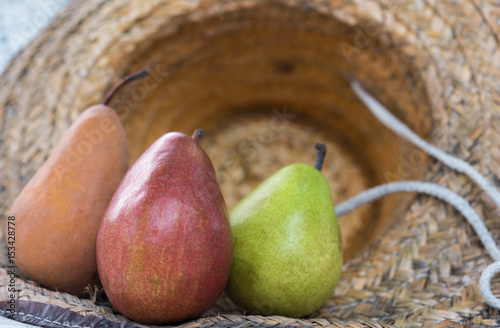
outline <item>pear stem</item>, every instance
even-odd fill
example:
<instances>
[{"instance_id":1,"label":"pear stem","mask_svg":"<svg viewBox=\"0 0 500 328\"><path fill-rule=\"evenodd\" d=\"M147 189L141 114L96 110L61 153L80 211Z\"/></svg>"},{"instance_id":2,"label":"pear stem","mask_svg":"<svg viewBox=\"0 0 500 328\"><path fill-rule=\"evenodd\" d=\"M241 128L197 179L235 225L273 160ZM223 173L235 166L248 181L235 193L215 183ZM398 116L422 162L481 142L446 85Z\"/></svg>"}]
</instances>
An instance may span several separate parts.
<instances>
[{"instance_id":1,"label":"pear stem","mask_svg":"<svg viewBox=\"0 0 500 328\"><path fill-rule=\"evenodd\" d=\"M142 70L138 72L127 76L118 81L111 89L104 98L103 105L108 106L112 99L115 94L125 85L133 81L144 77L149 75L149 72L146 70Z\"/></svg>"},{"instance_id":2,"label":"pear stem","mask_svg":"<svg viewBox=\"0 0 500 328\"><path fill-rule=\"evenodd\" d=\"M316 142L315 147L317 150L316 160L315 167L317 170L321 172L323 166L324 160L326 153L327 149L325 144L318 142Z\"/></svg>"},{"instance_id":3,"label":"pear stem","mask_svg":"<svg viewBox=\"0 0 500 328\"><path fill-rule=\"evenodd\" d=\"M196 129L193 134L192 138L193 138L198 144L203 137L204 137L205 133L203 129Z\"/></svg>"}]
</instances>

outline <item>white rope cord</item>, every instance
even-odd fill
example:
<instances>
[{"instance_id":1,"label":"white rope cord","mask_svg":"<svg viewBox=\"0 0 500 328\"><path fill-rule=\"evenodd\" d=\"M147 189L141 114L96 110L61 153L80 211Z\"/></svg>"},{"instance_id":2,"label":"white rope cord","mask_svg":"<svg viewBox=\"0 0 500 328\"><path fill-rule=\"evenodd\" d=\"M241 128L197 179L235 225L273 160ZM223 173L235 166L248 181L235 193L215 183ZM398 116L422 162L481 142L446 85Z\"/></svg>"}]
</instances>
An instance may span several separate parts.
<instances>
[{"instance_id":1,"label":"white rope cord","mask_svg":"<svg viewBox=\"0 0 500 328\"><path fill-rule=\"evenodd\" d=\"M407 126L399 120L374 98L365 91L357 81L352 81L351 86L357 95L366 105L375 116L385 125L397 134L442 162L449 167L455 170L463 173L467 175L485 191L486 191L499 208L500 206L500 193L491 185L487 179L467 162L447 153L422 139Z\"/></svg>"},{"instance_id":2,"label":"white rope cord","mask_svg":"<svg viewBox=\"0 0 500 328\"><path fill-rule=\"evenodd\" d=\"M496 261L500 261L500 250L491 236L483 222L473 208L464 198L447 188L431 182L415 181L404 181L380 185L367 190L336 206L336 213L339 217L363 204L370 202L389 194L401 192L418 192L436 197L454 206L469 222L475 230L484 246Z\"/></svg>"},{"instance_id":3,"label":"white rope cord","mask_svg":"<svg viewBox=\"0 0 500 328\"><path fill-rule=\"evenodd\" d=\"M484 299L490 306L500 309L500 299L496 298L491 291L490 282L492 277L500 271L500 250L481 219L475 211L465 199L449 189L433 183L418 181L405 181L401 182L390 183L371 188L336 206L337 215L340 216L362 205L392 193L401 192L417 192L434 196L451 204L464 216L474 229L488 252L495 262L489 265L481 275L479 282L479 288ZM453 169L467 175L483 189L500 209L500 193L490 184L486 178L468 163L445 152L422 139L403 123L394 116L374 98L365 91L357 81L352 81L351 86L356 94L379 120L398 135L404 138Z\"/></svg>"}]
</instances>

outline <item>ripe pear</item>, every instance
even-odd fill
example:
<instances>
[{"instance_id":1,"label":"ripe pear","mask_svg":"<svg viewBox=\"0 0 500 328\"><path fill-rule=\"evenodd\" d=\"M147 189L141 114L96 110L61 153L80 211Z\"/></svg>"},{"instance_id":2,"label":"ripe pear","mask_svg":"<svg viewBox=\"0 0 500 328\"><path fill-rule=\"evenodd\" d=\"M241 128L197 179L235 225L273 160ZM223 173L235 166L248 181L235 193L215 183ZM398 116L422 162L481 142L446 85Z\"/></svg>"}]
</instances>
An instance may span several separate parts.
<instances>
[{"instance_id":1,"label":"ripe pear","mask_svg":"<svg viewBox=\"0 0 500 328\"><path fill-rule=\"evenodd\" d=\"M128 167L128 146L124 130L118 116L110 107L103 105L96 105L85 110L64 134L46 161L24 187L17 197L8 213L15 217L15 239L8 239L8 242L15 242L15 262L20 270L28 277L46 287L82 296L87 285L100 285L97 269L95 245L99 226L108 204Z\"/></svg>"},{"instance_id":2,"label":"ripe pear","mask_svg":"<svg viewBox=\"0 0 500 328\"><path fill-rule=\"evenodd\" d=\"M97 258L99 272L104 289L112 305L130 319L147 324L165 324L187 320L202 314L213 305L222 292L228 279L232 258L232 234L225 203L218 184L212 162L198 143L203 134L203 130L196 130L192 138L180 133L167 133L154 142L140 157L126 174L109 205L99 230L97 242Z\"/></svg>"},{"instance_id":3,"label":"ripe pear","mask_svg":"<svg viewBox=\"0 0 500 328\"><path fill-rule=\"evenodd\" d=\"M233 263L226 291L233 301L248 310L266 315L281 315L291 317L301 317L309 314L320 308L332 294L340 278L343 260L341 231L336 216L328 182L320 171L326 151L325 145L317 143L318 155L316 167L298 163L287 166L275 173L239 202L229 213L234 237L233 252Z\"/></svg>"}]
</instances>

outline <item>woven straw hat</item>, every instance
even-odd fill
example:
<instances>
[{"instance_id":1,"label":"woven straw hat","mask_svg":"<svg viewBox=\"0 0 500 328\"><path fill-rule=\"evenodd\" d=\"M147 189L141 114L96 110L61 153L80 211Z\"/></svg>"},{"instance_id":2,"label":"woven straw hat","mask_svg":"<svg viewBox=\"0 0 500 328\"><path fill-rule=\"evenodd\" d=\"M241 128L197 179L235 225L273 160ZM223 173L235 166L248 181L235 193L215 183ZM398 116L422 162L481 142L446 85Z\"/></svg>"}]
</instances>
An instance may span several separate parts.
<instances>
[{"instance_id":1,"label":"woven straw hat","mask_svg":"<svg viewBox=\"0 0 500 328\"><path fill-rule=\"evenodd\" d=\"M88 106L101 102L108 89L121 77L147 67L154 78L129 85L111 105L121 116L130 145L131 163L161 134L174 130L189 133L201 126L208 132L202 145L212 158L229 208L272 172L292 162L314 163L314 142L321 139L330 147L324 169L336 204L369 187L389 181L419 179L442 184L464 196L484 219L495 239L499 238L498 210L466 176L455 173L393 134L373 117L351 91L348 81L355 79L417 133L435 145L467 161L496 184L500 171L500 96L500 57L498 32L500 7L492 1L390 1L222 0L134 1L75 0L33 43L12 61L0 80L0 209L4 219L15 196L47 157L69 124ZM382 326L417 327L448 320L484 326L499 326L498 312L486 306L478 291L478 276L491 260L468 224L454 209L433 198L414 195L393 195L340 218L347 257L339 287L324 307L307 319L246 315L223 295L207 316L184 325L200 327L219 326L372 327ZM17 278L20 299L57 305L82 314L92 314L120 322L127 320L108 306L45 289ZM7 300L9 279L6 270L0 269L0 297Z\"/></svg>"}]
</instances>

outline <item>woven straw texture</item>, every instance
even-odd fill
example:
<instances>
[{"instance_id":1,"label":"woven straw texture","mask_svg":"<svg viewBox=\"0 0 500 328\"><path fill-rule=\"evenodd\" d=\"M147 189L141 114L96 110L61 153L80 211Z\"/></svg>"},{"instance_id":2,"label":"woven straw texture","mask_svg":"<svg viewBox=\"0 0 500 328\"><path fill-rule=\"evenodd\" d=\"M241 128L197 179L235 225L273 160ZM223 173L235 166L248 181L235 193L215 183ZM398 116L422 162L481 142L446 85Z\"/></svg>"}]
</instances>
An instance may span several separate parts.
<instances>
[{"instance_id":1,"label":"woven straw texture","mask_svg":"<svg viewBox=\"0 0 500 328\"><path fill-rule=\"evenodd\" d=\"M496 240L500 235L499 212L467 177L453 172L396 137L373 118L349 89L349 79L357 79L391 111L425 139L468 162L498 185L500 171L500 62L499 39L500 3L492 0L417 0L394 2L387 0L327 1L283 0L197 0L165 1L75 0L34 42L11 62L0 81L0 209L4 219L14 198L46 158L69 124L88 106L101 102L108 89L121 77L147 67L157 83L134 82L111 105L121 116L130 145L131 163L161 134L173 130L189 133L201 126L208 132L202 145L212 158L229 208L252 188L282 166L297 161L314 163L313 141L324 140L330 149L324 170L337 203L373 185L394 180L421 179L446 186L466 197L482 217ZM478 277L490 260L471 227L450 207L432 198L414 195L396 195L360 209L340 220L347 257L340 285L324 307L307 319L247 315L223 296L205 317L183 324L187 327L235 326L352 327L416 327L451 320L478 327L500 325L500 314L484 304L477 286ZM116 321L127 320L106 305L47 290L17 278L20 299L55 304L80 313L105 316ZM7 300L8 274L0 269L0 299ZM276 117L286 128L272 128ZM252 151L237 151L244 142ZM494 279L493 292L500 292Z\"/></svg>"}]
</instances>

